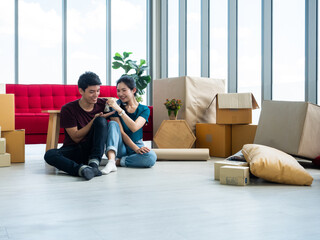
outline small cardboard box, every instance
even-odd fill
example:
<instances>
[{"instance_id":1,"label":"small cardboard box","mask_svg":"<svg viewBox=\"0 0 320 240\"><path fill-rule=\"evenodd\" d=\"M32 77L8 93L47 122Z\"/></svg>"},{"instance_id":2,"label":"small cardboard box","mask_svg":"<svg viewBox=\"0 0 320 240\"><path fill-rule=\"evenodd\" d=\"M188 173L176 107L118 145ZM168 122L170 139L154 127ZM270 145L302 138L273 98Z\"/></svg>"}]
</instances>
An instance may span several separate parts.
<instances>
[{"instance_id":1,"label":"small cardboard box","mask_svg":"<svg viewBox=\"0 0 320 240\"><path fill-rule=\"evenodd\" d=\"M249 184L250 182L250 180L249 167L235 166L224 166L220 168L220 183L223 184L231 185L244 186Z\"/></svg>"},{"instance_id":2,"label":"small cardboard box","mask_svg":"<svg viewBox=\"0 0 320 240\"><path fill-rule=\"evenodd\" d=\"M2 154L6 153L6 139L4 138L0 138L0 154Z\"/></svg>"},{"instance_id":3,"label":"small cardboard box","mask_svg":"<svg viewBox=\"0 0 320 240\"><path fill-rule=\"evenodd\" d=\"M6 151L11 154L11 163L21 163L25 162L25 130L23 129L21 130L8 131L2 132L3 137L6 138Z\"/></svg>"},{"instance_id":4,"label":"small cardboard box","mask_svg":"<svg viewBox=\"0 0 320 240\"><path fill-rule=\"evenodd\" d=\"M247 167L250 165L246 162L236 161L222 160L224 161L216 161L214 164L214 168L215 172L214 174L215 180L220 180L220 171L221 167L226 166L242 166Z\"/></svg>"},{"instance_id":5,"label":"small cardboard box","mask_svg":"<svg viewBox=\"0 0 320 240\"><path fill-rule=\"evenodd\" d=\"M0 167L6 167L11 165L10 156L10 154L8 153L3 153L5 154L0 154Z\"/></svg>"},{"instance_id":6,"label":"small cardboard box","mask_svg":"<svg viewBox=\"0 0 320 240\"><path fill-rule=\"evenodd\" d=\"M258 126L256 132L254 143L269 146L283 151L290 154L307 158L313 159L320 155L320 106L305 102L275 101L264 101L262 107L261 113Z\"/></svg>"},{"instance_id":7,"label":"small cardboard box","mask_svg":"<svg viewBox=\"0 0 320 240\"><path fill-rule=\"evenodd\" d=\"M15 129L15 117L14 98L14 94L0 94L0 104L1 108L0 113L0 121L1 131L11 131Z\"/></svg>"},{"instance_id":8,"label":"small cardboard box","mask_svg":"<svg viewBox=\"0 0 320 240\"><path fill-rule=\"evenodd\" d=\"M0 83L0 94L6 94L6 84L2 83Z\"/></svg>"},{"instance_id":9,"label":"small cardboard box","mask_svg":"<svg viewBox=\"0 0 320 240\"><path fill-rule=\"evenodd\" d=\"M227 157L231 155L231 125L222 125L207 123L197 123L196 126L196 148L209 148L210 156L217 157Z\"/></svg>"},{"instance_id":10,"label":"small cardboard box","mask_svg":"<svg viewBox=\"0 0 320 240\"><path fill-rule=\"evenodd\" d=\"M208 108L209 108L215 98L216 100L216 124L248 124L252 122L252 109L258 109L259 107L252 93L218 93L212 101Z\"/></svg>"},{"instance_id":11,"label":"small cardboard box","mask_svg":"<svg viewBox=\"0 0 320 240\"><path fill-rule=\"evenodd\" d=\"M232 125L232 154L234 154L238 152L242 149L243 145L248 144L252 144L254 141L257 125Z\"/></svg>"}]
</instances>

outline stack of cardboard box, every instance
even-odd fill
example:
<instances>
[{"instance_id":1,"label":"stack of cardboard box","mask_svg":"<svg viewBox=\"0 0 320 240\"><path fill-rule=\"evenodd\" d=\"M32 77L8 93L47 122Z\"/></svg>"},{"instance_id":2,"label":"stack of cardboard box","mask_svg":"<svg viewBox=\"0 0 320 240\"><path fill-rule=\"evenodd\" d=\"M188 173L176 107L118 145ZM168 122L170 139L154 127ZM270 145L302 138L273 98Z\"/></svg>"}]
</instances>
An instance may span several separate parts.
<instances>
[{"instance_id":1,"label":"stack of cardboard box","mask_svg":"<svg viewBox=\"0 0 320 240\"><path fill-rule=\"evenodd\" d=\"M11 165L10 156L10 154L8 153L6 153L6 140L5 138L1 138L1 125L0 128L0 167L4 167L9 166Z\"/></svg>"},{"instance_id":2,"label":"stack of cardboard box","mask_svg":"<svg viewBox=\"0 0 320 240\"><path fill-rule=\"evenodd\" d=\"M25 162L25 129L19 130L15 130L15 117L14 94L5 94L4 90L2 90L6 88L0 86L1 91L0 94L0 104L1 108L0 119L1 133L1 137L5 139L5 146L6 152L11 155L11 163L18 163Z\"/></svg>"},{"instance_id":3,"label":"stack of cardboard box","mask_svg":"<svg viewBox=\"0 0 320 240\"><path fill-rule=\"evenodd\" d=\"M253 143L257 126L258 125L251 125L252 121L252 109L260 108L259 107L254 97L251 93L233 93L229 94L217 94L215 98L216 102L216 124L212 123L196 123L196 148L210 148L210 156L215 157L227 157L241 150L243 145L246 144Z\"/></svg>"},{"instance_id":4,"label":"stack of cardboard box","mask_svg":"<svg viewBox=\"0 0 320 240\"><path fill-rule=\"evenodd\" d=\"M218 94L215 96L216 104L216 124L212 123L196 123L196 148L209 148L211 157L228 157L236 153L241 150L244 144L254 143L254 141L257 125L251 125L252 121L252 109L260 108L259 107L254 97L251 93L234 93L230 94ZM246 162L226 161L215 162L215 179L220 181L221 184L236 185L246 185L250 183L249 172L249 167Z\"/></svg>"}]
</instances>

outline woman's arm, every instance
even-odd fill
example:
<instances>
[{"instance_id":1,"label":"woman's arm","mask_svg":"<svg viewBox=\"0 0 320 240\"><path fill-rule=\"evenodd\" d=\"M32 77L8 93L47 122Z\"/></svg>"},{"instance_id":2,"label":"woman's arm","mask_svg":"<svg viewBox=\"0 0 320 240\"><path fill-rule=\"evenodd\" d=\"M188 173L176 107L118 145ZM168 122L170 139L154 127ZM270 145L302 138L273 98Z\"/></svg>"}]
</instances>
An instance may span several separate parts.
<instances>
[{"instance_id":1,"label":"woman's arm","mask_svg":"<svg viewBox=\"0 0 320 240\"><path fill-rule=\"evenodd\" d=\"M122 137L124 143L138 154L142 154L150 151L150 149L146 147L141 147L141 148L136 145L131 139L124 131L121 123L119 118L117 117L112 117L111 120L115 121L119 124L120 130Z\"/></svg>"},{"instance_id":2,"label":"woman's arm","mask_svg":"<svg viewBox=\"0 0 320 240\"><path fill-rule=\"evenodd\" d=\"M139 117L134 121L128 116L122 108L118 105L114 99L111 99L107 101L108 105L118 112L119 115L123 120L128 127L132 132L136 132L137 131L145 125L146 121L147 120L142 117Z\"/></svg>"}]
</instances>

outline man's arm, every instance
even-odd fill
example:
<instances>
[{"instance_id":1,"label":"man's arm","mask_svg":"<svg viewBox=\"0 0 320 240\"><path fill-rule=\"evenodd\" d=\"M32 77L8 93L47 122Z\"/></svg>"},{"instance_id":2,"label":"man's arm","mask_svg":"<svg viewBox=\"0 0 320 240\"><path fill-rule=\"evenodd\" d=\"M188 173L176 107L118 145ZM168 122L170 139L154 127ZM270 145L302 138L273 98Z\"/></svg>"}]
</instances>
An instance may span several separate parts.
<instances>
[{"instance_id":1,"label":"man's arm","mask_svg":"<svg viewBox=\"0 0 320 240\"><path fill-rule=\"evenodd\" d=\"M104 117L106 118L115 113L113 112L109 112L111 113L104 114L101 112L99 113L97 113L91 121L84 127L79 130L78 130L77 126L69 128L66 128L66 130L71 139L76 143L78 143L87 135L90 130L94 120L98 117Z\"/></svg>"}]
</instances>

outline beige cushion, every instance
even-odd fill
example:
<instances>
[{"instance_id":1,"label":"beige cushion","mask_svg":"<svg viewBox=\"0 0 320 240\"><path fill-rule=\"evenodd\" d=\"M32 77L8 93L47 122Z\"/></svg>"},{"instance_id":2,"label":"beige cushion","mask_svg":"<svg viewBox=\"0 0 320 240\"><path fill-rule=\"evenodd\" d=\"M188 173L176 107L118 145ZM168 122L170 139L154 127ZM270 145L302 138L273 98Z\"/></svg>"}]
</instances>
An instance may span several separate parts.
<instances>
[{"instance_id":1,"label":"beige cushion","mask_svg":"<svg viewBox=\"0 0 320 240\"><path fill-rule=\"evenodd\" d=\"M311 185L313 180L312 176L297 162L295 158L277 149L261 145L255 144L247 144L243 146L242 152L246 160L250 165L250 170L252 174L256 176L272 182L283 183L287 184L300 185Z\"/></svg>"}]
</instances>

